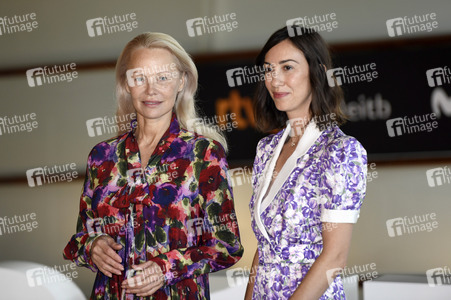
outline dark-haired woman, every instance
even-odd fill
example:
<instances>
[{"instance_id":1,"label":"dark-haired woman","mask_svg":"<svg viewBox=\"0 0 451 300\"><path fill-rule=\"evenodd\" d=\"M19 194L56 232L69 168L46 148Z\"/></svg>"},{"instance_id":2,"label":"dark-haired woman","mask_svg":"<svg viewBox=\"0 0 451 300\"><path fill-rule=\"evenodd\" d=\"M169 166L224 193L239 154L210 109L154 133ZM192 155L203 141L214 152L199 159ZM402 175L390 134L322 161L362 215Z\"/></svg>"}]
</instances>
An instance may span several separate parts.
<instances>
[{"instance_id":1,"label":"dark-haired woman","mask_svg":"<svg viewBox=\"0 0 451 300\"><path fill-rule=\"evenodd\" d=\"M262 131L267 132L282 128L278 133L270 135L259 142L253 168L253 194L250 204L252 226L258 241L258 248L254 257L252 270L257 270L250 279L246 293L246 299L345 299L340 269L345 267L351 239L353 223L357 221L366 189L366 151L355 138L346 135L337 127L346 120L340 109L342 93L338 85L330 87L327 82L326 71L332 67L327 45L317 32L300 28L301 35L291 36L287 28L282 28L271 36L257 58L257 65L266 67L265 81L260 83L255 97L254 112L257 124Z\"/></svg>"}]
</instances>

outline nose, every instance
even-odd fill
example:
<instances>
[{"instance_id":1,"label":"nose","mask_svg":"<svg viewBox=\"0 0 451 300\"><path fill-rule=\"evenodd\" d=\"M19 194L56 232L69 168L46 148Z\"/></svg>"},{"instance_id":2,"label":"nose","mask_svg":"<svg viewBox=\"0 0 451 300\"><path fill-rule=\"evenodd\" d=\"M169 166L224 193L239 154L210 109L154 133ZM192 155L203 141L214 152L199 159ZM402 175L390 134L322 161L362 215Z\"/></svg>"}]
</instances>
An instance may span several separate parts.
<instances>
[{"instance_id":1,"label":"nose","mask_svg":"<svg viewBox=\"0 0 451 300\"><path fill-rule=\"evenodd\" d=\"M153 76L150 76L146 77L146 92L147 94L151 94L155 92L156 82L156 78L153 77Z\"/></svg>"},{"instance_id":2,"label":"nose","mask_svg":"<svg viewBox=\"0 0 451 300\"><path fill-rule=\"evenodd\" d=\"M282 86L284 82L282 77L278 72L274 72L272 73L271 82L271 86L273 87L277 87Z\"/></svg>"}]
</instances>

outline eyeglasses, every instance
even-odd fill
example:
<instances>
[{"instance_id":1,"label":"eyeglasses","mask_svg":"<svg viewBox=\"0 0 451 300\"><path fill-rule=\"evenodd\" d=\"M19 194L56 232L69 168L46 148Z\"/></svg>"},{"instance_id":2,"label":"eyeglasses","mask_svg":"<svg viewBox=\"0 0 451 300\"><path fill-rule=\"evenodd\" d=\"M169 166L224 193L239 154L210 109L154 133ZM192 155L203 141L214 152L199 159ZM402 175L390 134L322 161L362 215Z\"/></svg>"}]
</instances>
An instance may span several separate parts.
<instances>
[{"instance_id":1,"label":"eyeglasses","mask_svg":"<svg viewBox=\"0 0 451 300\"><path fill-rule=\"evenodd\" d=\"M141 87L146 86L150 84L155 84L159 86L166 86L170 84L172 80L178 78L180 75L178 71L173 71L171 72L160 72L156 74L152 75L147 75L140 73L128 74L127 75L127 82L130 87Z\"/></svg>"}]
</instances>

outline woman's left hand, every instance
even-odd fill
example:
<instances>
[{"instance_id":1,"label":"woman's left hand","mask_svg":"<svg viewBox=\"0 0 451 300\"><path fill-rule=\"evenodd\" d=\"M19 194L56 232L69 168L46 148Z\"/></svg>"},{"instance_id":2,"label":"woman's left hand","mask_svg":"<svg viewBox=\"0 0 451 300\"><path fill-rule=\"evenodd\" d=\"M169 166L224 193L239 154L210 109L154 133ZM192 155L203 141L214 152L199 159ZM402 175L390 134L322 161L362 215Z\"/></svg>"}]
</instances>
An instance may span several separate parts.
<instances>
[{"instance_id":1,"label":"woman's left hand","mask_svg":"<svg viewBox=\"0 0 451 300\"><path fill-rule=\"evenodd\" d=\"M141 264L132 266L133 270L128 271L132 275L128 275L126 280L123 281L121 287L126 290L126 293L130 293L135 294L138 296L149 296L153 294L160 288L164 285L164 275L159 265L154 262L146 262Z\"/></svg>"}]
</instances>

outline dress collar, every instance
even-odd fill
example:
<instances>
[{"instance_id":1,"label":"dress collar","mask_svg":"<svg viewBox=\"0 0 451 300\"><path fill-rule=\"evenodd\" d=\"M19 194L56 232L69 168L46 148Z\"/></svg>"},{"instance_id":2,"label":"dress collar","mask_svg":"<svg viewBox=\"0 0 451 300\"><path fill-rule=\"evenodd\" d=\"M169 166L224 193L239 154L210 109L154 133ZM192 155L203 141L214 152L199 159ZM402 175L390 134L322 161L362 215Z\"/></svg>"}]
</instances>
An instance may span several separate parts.
<instances>
[{"instance_id":1,"label":"dress collar","mask_svg":"<svg viewBox=\"0 0 451 300\"><path fill-rule=\"evenodd\" d=\"M266 165L263 171L263 178L256 195L256 208L254 212L257 226L267 240L270 240L269 236L261 218L261 214L270 204L276 197L285 182L293 171L297 166L298 159L307 153L310 148L314 145L316 140L321 136L322 131L319 130L315 122L311 121L307 126L303 135L298 143L294 152L287 160L274 181L269 191L268 190L276 162L279 156L285 141L288 137L291 130L291 126L289 123L286 128L275 135L275 141L273 144L273 150L272 157Z\"/></svg>"},{"instance_id":2,"label":"dress collar","mask_svg":"<svg viewBox=\"0 0 451 300\"><path fill-rule=\"evenodd\" d=\"M131 121L132 126L125 141L125 156L127 160L128 165L128 169L141 168L139 156L139 149L137 141L134 134L137 124L136 119ZM156 155L160 155L169 150L171 144L174 140L179 135L180 131L180 126L175 114L173 111L170 124L161 138L159 142L153 152L151 158Z\"/></svg>"}]
</instances>

